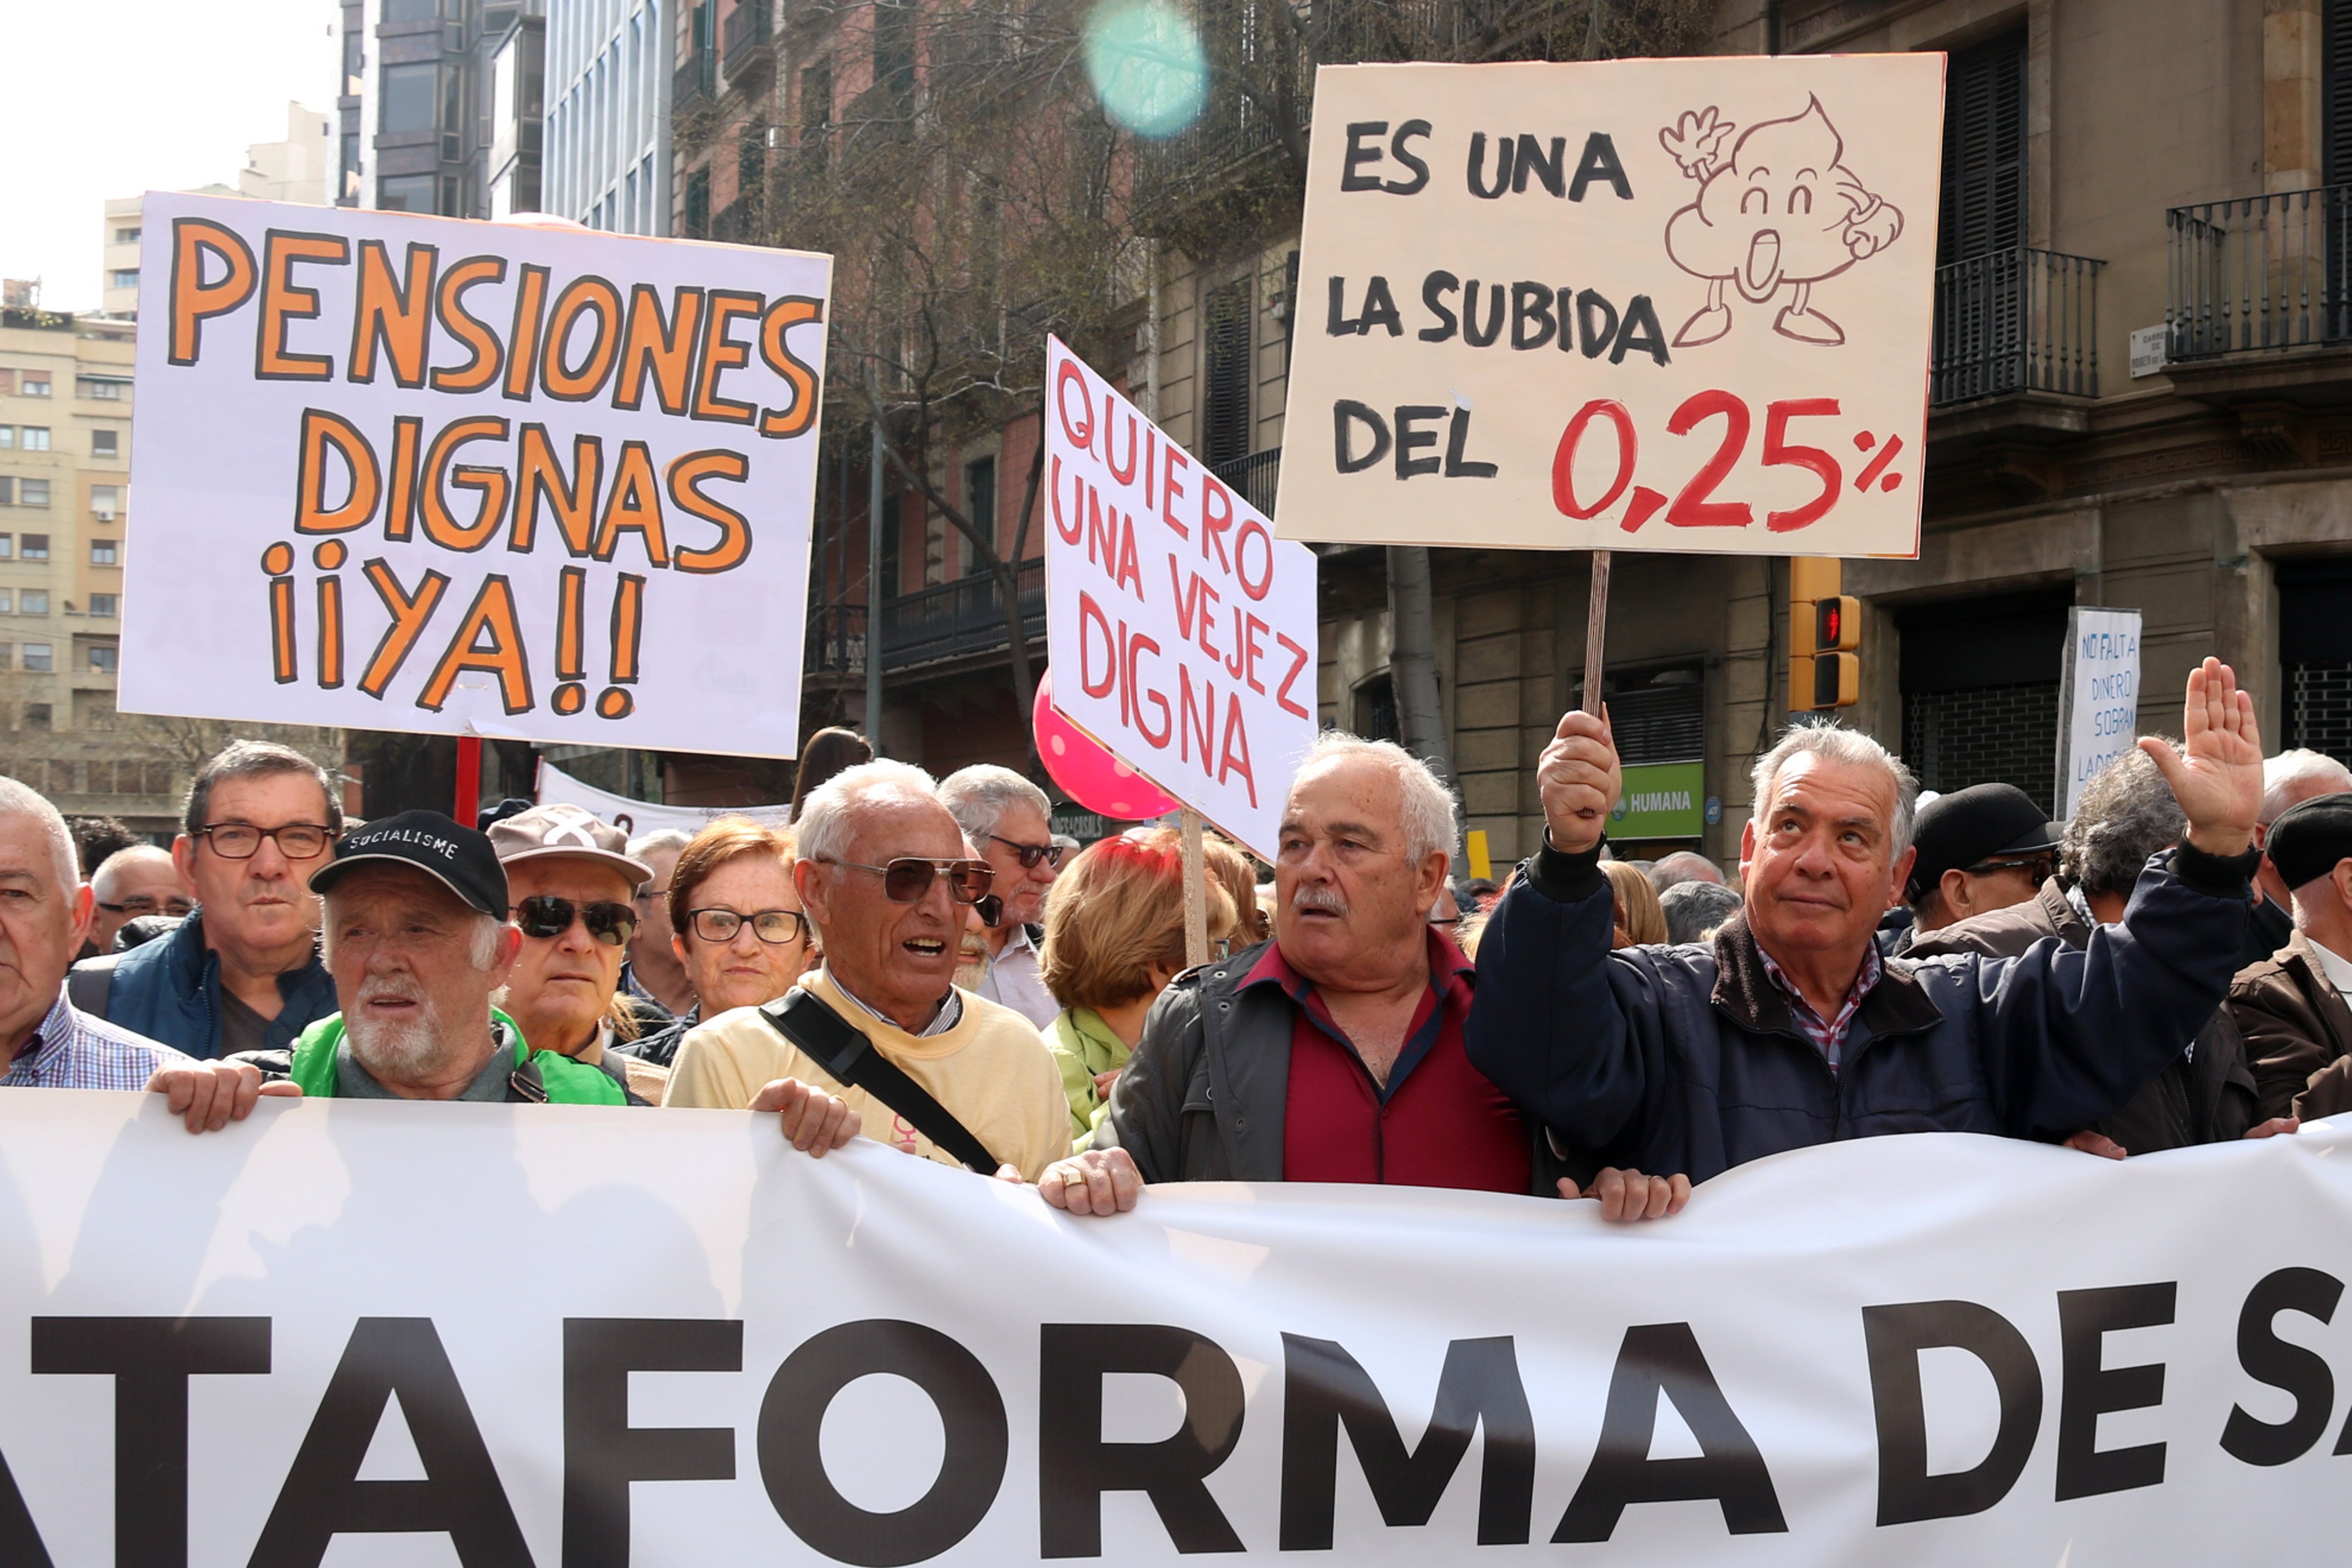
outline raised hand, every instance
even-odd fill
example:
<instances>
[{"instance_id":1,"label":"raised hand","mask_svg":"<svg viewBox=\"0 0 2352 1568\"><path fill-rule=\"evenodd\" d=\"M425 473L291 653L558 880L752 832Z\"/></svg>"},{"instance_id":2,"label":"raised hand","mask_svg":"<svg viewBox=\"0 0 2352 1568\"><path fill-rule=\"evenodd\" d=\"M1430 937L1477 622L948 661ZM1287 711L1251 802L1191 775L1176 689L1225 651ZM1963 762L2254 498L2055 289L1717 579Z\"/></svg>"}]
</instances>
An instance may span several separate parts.
<instances>
[{"instance_id":1,"label":"raised hand","mask_svg":"<svg viewBox=\"0 0 2352 1568\"><path fill-rule=\"evenodd\" d=\"M1622 792L1622 770L1605 710L1599 716L1578 710L1564 715L1539 761L1538 777L1539 795L1552 848L1566 853L1580 853L1591 848L1602 837L1610 813Z\"/></svg>"},{"instance_id":2,"label":"raised hand","mask_svg":"<svg viewBox=\"0 0 2352 1568\"><path fill-rule=\"evenodd\" d=\"M2183 746L2178 753L2163 740L2145 736L2137 742L2159 768L2187 817L2187 840L2205 853L2231 858L2249 848L2261 802L2263 753L2252 697L2238 688L2232 669L2210 657L2189 676L2183 719Z\"/></svg>"}]
</instances>

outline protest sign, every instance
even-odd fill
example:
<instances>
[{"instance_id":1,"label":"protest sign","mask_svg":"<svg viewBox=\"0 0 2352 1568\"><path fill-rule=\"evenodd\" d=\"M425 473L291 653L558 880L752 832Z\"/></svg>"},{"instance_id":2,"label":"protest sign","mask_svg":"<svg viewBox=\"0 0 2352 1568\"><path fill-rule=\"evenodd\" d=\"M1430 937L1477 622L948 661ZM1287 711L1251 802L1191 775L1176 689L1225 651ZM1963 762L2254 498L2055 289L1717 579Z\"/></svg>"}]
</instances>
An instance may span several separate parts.
<instances>
[{"instance_id":1,"label":"protest sign","mask_svg":"<svg viewBox=\"0 0 2352 1568\"><path fill-rule=\"evenodd\" d=\"M767 755L794 752L830 258L808 254L182 195L150 194L142 258L150 307L141 332L120 705L128 711Z\"/></svg>"},{"instance_id":2,"label":"protest sign","mask_svg":"<svg viewBox=\"0 0 2352 1568\"><path fill-rule=\"evenodd\" d=\"M539 764L536 797L538 804L568 804L577 805L634 837L670 828L692 835L719 817L740 816L781 827L789 820L790 804L717 807L684 806L646 802L604 791L571 775L557 765L542 759Z\"/></svg>"},{"instance_id":3,"label":"protest sign","mask_svg":"<svg viewBox=\"0 0 2352 1568\"><path fill-rule=\"evenodd\" d=\"M2057 763L2057 816L2071 818L2084 785L2102 769L2137 743L2141 612L2076 607L2069 608L2068 637L2062 668Z\"/></svg>"},{"instance_id":4,"label":"protest sign","mask_svg":"<svg viewBox=\"0 0 2352 1568\"><path fill-rule=\"evenodd\" d=\"M1633 1565L2336 1563L2343 1545L2325 1521L2352 1356L2335 1317L2352 1231L2352 1127L2111 1163L2062 1149L1949 1133L1856 1140L1759 1162L1701 1187L1681 1217L1632 1229L1603 1225L1593 1205L1405 1188L1302 1185L1160 1187L1109 1221L1056 1216L1033 1190L961 1173L863 1141L818 1163L791 1151L768 1116L569 1108L266 1101L250 1122L192 1140L151 1096L48 1090L0 1098L0 1559L15 1564L185 1562L189 1568L312 1568L329 1563L702 1568L709 1563L1160 1562L1206 1551L1271 1563L1311 1552L1369 1568L1541 1560Z\"/></svg>"},{"instance_id":5,"label":"protest sign","mask_svg":"<svg viewBox=\"0 0 2352 1568\"><path fill-rule=\"evenodd\" d=\"M1390 543L1909 557L1917 548L1938 188L1943 57L1915 55L1323 67L1318 73L1278 508L1285 538Z\"/></svg>"},{"instance_id":6,"label":"protest sign","mask_svg":"<svg viewBox=\"0 0 2352 1568\"><path fill-rule=\"evenodd\" d=\"M1267 519L1156 426L1057 339L1049 341L1046 442L1051 529L1046 538L1047 630L1055 709L1154 784L1270 861L1276 854L1279 817L1291 773L1317 731L1317 560L1305 546L1276 540Z\"/></svg>"}]
</instances>

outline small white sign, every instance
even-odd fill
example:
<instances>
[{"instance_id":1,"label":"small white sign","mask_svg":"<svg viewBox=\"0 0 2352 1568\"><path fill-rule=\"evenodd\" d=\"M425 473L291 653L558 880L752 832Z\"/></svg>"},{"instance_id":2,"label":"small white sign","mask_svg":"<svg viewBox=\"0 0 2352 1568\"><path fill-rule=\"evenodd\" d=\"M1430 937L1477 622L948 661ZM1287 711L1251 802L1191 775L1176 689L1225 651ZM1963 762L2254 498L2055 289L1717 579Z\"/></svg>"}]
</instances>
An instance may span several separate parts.
<instances>
[{"instance_id":1,"label":"small white sign","mask_svg":"<svg viewBox=\"0 0 2352 1568\"><path fill-rule=\"evenodd\" d=\"M2068 637L2062 676L2056 795L2060 817L2072 817L2084 785L2098 772L2135 744L2140 667L2141 613L2136 610L2114 610L2077 607L2070 609Z\"/></svg>"},{"instance_id":2,"label":"small white sign","mask_svg":"<svg viewBox=\"0 0 2352 1568\"><path fill-rule=\"evenodd\" d=\"M2132 378L2139 378L2161 374L2167 365L2168 328L2161 325L2132 330L2129 335L2129 368Z\"/></svg>"}]
</instances>

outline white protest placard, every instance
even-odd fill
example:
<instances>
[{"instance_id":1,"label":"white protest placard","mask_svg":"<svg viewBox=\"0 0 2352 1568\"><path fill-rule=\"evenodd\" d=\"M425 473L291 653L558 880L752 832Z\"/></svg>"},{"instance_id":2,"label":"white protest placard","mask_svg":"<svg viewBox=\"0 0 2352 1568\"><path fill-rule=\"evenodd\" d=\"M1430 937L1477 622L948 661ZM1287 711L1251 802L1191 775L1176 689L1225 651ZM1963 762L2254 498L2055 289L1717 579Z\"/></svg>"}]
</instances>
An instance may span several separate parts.
<instances>
[{"instance_id":1,"label":"white protest placard","mask_svg":"<svg viewBox=\"0 0 2352 1568\"><path fill-rule=\"evenodd\" d=\"M119 700L126 711L763 755L794 753L830 262L825 256L390 213L150 193L142 259L148 309L139 335L133 475Z\"/></svg>"},{"instance_id":2,"label":"white protest placard","mask_svg":"<svg viewBox=\"0 0 2352 1568\"><path fill-rule=\"evenodd\" d=\"M541 759L539 764L536 795L538 804L574 804L634 837L663 830L677 830L692 836L718 818L740 816L781 828L789 822L790 804L717 807L685 806L646 802L603 790L572 775L554 763Z\"/></svg>"},{"instance_id":3,"label":"white protest placard","mask_svg":"<svg viewBox=\"0 0 2352 1568\"><path fill-rule=\"evenodd\" d=\"M1639 1568L2337 1563L2347 1346L2338 1302L2352 1232L2352 1127L2308 1122L2297 1135L2107 1162L2054 1147L1952 1133L1856 1139L1758 1162L1701 1186L1682 1215L1635 1228L1605 1225L1594 1204L1381 1185L1157 1185L1129 1215L1070 1219L1035 1193L858 1142L820 1162L792 1151L771 1116L602 1108L267 1100L248 1122L192 1139L152 1095L28 1089L0 1101L0 1562L275 1568L348 1564L704 1568L719 1563L986 1565L1221 1561L1423 1568L1539 1561Z\"/></svg>"},{"instance_id":4,"label":"white protest placard","mask_svg":"<svg viewBox=\"0 0 2352 1568\"><path fill-rule=\"evenodd\" d=\"M1307 547L1276 539L1268 520L1162 432L1058 340L1050 340L1045 444L1051 528L1046 537L1047 630L1055 708L1149 780L1266 859L1274 859L1288 778L1317 732L1317 559Z\"/></svg>"},{"instance_id":5,"label":"white protest placard","mask_svg":"<svg viewBox=\"0 0 2352 1568\"><path fill-rule=\"evenodd\" d=\"M1917 553L1942 123L1943 56L1879 56L1707 57L1600 62L1324 66L1318 74L1278 505L1283 536L1308 541L1857 556Z\"/></svg>"},{"instance_id":6,"label":"white protest placard","mask_svg":"<svg viewBox=\"0 0 2352 1568\"><path fill-rule=\"evenodd\" d=\"M2076 607L2069 609L2067 642L2062 669L2057 762L2057 814L2062 819L2073 816L2084 787L2100 771L2136 744L2142 616L2139 611Z\"/></svg>"}]
</instances>

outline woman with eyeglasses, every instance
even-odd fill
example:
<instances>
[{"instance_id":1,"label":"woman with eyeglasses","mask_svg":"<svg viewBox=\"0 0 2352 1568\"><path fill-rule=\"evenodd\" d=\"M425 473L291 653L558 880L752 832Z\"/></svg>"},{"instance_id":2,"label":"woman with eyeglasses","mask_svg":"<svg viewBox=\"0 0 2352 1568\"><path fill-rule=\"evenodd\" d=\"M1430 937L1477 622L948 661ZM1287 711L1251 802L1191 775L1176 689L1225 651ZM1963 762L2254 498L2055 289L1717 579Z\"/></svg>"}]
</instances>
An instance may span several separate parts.
<instances>
[{"instance_id":1,"label":"woman with eyeglasses","mask_svg":"<svg viewBox=\"0 0 2352 1568\"><path fill-rule=\"evenodd\" d=\"M782 996L815 960L812 931L792 883L793 836L742 816L719 817L700 830L679 855L668 882L668 916L677 931L671 942L698 1000L677 1023L624 1049L665 1068L671 1067L685 1034L702 1021L737 1008L760 1005Z\"/></svg>"},{"instance_id":2,"label":"woman with eyeglasses","mask_svg":"<svg viewBox=\"0 0 2352 1568\"><path fill-rule=\"evenodd\" d=\"M1181 839L1174 829L1136 829L1099 842L1080 853L1061 875L1047 906L1041 964L1045 979L1064 1008L1048 1031L1070 1106L1074 1146L1083 1148L1106 1111L1110 1088L1140 1037L1145 1016L1173 976L1186 967ZM1237 922L1234 900L1213 875L1207 880L1209 932L1213 953L1232 941Z\"/></svg>"}]
</instances>

